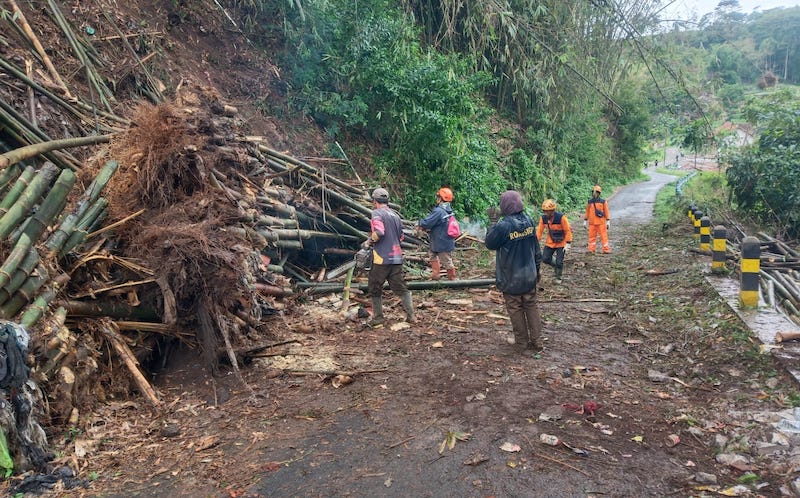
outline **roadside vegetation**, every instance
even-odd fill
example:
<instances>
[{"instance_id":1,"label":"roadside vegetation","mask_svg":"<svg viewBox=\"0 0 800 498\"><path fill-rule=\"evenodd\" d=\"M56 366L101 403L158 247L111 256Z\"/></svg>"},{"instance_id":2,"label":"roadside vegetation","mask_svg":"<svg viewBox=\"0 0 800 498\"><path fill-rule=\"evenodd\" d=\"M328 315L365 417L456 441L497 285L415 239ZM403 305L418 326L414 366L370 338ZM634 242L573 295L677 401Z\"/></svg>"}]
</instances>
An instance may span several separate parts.
<instances>
[{"instance_id":1,"label":"roadside vegetation","mask_svg":"<svg viewBox=\"0 0 800 498\"><path fill-rule=\"evenodd\" d=\"M453 205L459 214L478 220L501 191L510 187L520 190L533 206L551 196L566 210L580 208L591 185L601 183L608 188L637 180L642 165L674 161L663 151L676 148L689 161L708 156L721 160L720 171L731 165L729 191L717 198L778 225L783 234L796 234L798 218L792 164L796 164L796 134L778 131L797 127L795 85L799 80L800 55L794 34L800 27L800 8L776 9L744 15L736 2L722 2L713 13L689 22L662 22L656 14L662 5L655 1L567 7L556 1L525 1L514 5L374 0L359 2L313 0L280 4L271 8L239 2L256 39L282 39L281 66L286 70L288 107L313 119L330 138L332 157L357 150L363 157L359 164L368 185L388 185L411 217L425 213L430 203L430 193L445 183L458 192ZM748 125L762 139L744 148L736 127ZM787 187L775 192L772 185Z\"/></svg>"}]
</instances>

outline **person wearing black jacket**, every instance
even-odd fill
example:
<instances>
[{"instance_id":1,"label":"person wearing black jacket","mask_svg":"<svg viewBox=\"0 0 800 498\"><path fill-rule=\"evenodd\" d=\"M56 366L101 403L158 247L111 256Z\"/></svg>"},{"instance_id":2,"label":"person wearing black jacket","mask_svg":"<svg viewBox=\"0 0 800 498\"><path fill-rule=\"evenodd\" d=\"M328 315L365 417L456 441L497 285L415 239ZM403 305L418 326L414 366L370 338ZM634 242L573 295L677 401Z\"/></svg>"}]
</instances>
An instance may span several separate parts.
<instances>
[{"instance_id":1,"label":"person wearing black jacket","mask_svg":"<svg viewBox=\"0 0 800 498\"><path fill-rule=\"evenodd\" d=\"M542 328L541 319L536 300L537 283L540 279L540 269L542 258L542 253L536 233L537 223L523 212L524 207L521 196L517 191L509 190L500 195L500 209L490 208L486 211L492 224L485 238L485 244L488 249L496 251L496 286L503 294L507 311L510 317L516 348L521 351L530 350L537 352L544 350L541 335ZM499 214L504 216L498 223Z\"/></svg>"}]
</instances>

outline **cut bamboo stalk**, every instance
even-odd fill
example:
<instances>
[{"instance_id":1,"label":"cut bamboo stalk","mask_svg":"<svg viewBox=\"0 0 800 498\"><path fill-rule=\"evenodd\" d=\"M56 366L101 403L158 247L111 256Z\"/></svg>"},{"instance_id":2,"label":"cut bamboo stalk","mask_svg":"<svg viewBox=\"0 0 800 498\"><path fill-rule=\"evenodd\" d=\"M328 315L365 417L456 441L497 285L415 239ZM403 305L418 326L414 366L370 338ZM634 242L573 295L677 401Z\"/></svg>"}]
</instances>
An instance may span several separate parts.
<instances>
[{"instance_id":1,"label":"cut bamboo stalk","mask_svg":"<svg viewBox=\"0 0 800 498\"><path fill-rule=\"evenodd\" d=\"M109 142L112 135L96 135L98 136L79 137L75 138L55 140L28 145L0 155L0 168L5 168L17 162L49 152L61 149Z\"/></svg>"},{"instance_id":2,"label":"cut bamboo stalk","mask_svg":"<svg viewBox=\"0 0 800 498\"><path fill-rule=\"evenodd\" d=\"M16 15L21 23L21 27L53 78L63 90L66 97L71 100L76 98L70 92L60 75L56 70L55 67L35 34L28 23L23 13L19 8L14 0L9 0L12 10Z\"/></svg>"},{"instance_id":3,"label":"cut bamboo stalk","mask_svg":"<svg viewBox=\"0 0 800 498\"><path fill-rule=\"evenodd\" d=\"M19 321L20 324L29 329L38 322L39 319L43 316L49 305L54 299L56 295L56 292L52 287L42 292L25 311Z\"/></svg>"},{"instance_id":4,"label":"cut bamboo stalk","mask_svg":"<svg viewBox=\"0 0 800 498\"><path fill-rule=\"evenodd\" d=\"M4 58L0 57L0 68L4 69L17 79L21 81L40 94L43 95L77 118L83 123L89 123L94 121L88 116L80 112L77 108L90 113L94 116L98 116L118 123L121 127L113 127L103 123L94 123L99 130L110 132L124 131L130 124L129 120L86 104L80 101L68 102L48 89L27 77L24 72Z\"/></svg>"},{"instance_id":5,"label":"cut bamboo stalk","mask_svg":"<svg viewBox=\"0 0 800 498\"><path fill-rule=\"evenodd\" d=\"M45 165L34 178L19 198L0 219L0 238L5 238L22 222L23 218L27 216L31 209L39 200L42 195L49 187L52 181L60 171L54 164L48 162Z\"/></svg>"},{"instance_id":6,"label":"cut bamboo stalk","mask_svg":"<svg viewBox=\"0 0 800 498\"><path fill-rule=\"evenodd\" d=\"M47 227L54 223L55 219L61 212L66 203L67 197L76 180L76 174L70 170L64 169L61 173L39 208L29 220L23 231L32 241L37 241L44 232Z\"/></svg>"},{"instance_id":7,"label":"cut bamboo stalk","mask_svg":"<svg viewBox=\"0 0 800 498\"><path fill-rule=\"evenodd\" d=\"M33 300L39 291L49 279L49 275L41 266L31 277L27 279L16 293L6 302L0 308L0 318L10 319L14 316L24 307Z\"/></svg>"},{"instance_id":8,"label":"cut bamboo stalk","mask_svg":"<svg viewBox=\"0 0 800 498\"><path fill-rule=\"evenodd\" d=\"M263 152L272 157L284 163L288 163L302 167L306 171L320 178L320 173L317 168L295 158L279 152L266 146L259 144L258 147L259 151ZM337 178L330 177L329 180L330 181L339 187L351 192L357 195L364 196L364 191L353 186ZM281 166L288 169L283 163Z\"/></svg>"},{"instance_id":9,"label":"cut bamboo stalk","mask_svg":"<svg viewBox=\"0 0 800 498\"><path fill-rule=\"evenodd\" d=\"M107 198L99 198L86 212L83 216L77 223L75 229L70 235L59 252L59 257L62 257L68 253L83 242L88 234L91 228L101 216L108 204Z\"/></svg>"},{"instance_id":10,"label":"cut bamboo stalk","mask_svg":"<svg viewBox=\"0 0 800 498\"><path fill-rule=\"evenodd\" d=\"M17 180L25 168L18 163L11 166L2 171L0 175L0 195L5 196L6 189L13 183L15 184Z\"/></svg>"},{"instance_id":11,"label":"cut bamboo stalk","mask_svg":"<svg viewBox=\"0 0 800 498\"><path fill-rule=\"evenodd\" d=\"M10 280L12 275L24 260L32 246L30 238L23 234L17 242L9 255L0 268L0 287L5 286Z\"/></svg>"},{"instance_id":12,"label":"cut bamboo stalk","mask_svg":"<svg viewBox=\"0 0 800 498\"><path fill-rule=\"evenodd\" d=\"M254 287L260 294L280 297L284 297L293 295L294 293L291 288L287 288L270 285L262 283L255 283Z\"/></svg>"},{"instance_id":13,"label":"cut bamboo stalk","mask_svg":"<svg viewBox=\"0 0 800 498\"><path fill-rule=\"evenodd\" d=\"M123 303L93 300L95 301L88 301L65 300L57 303L66 309L69 316L94 317L107 317L117 320L127 320L156 322L160 321L160 317L157 312L151 309L142 307L134 307Z\"/></svg>"},{"instance_id":14,"label":"cut bamboo stalk","mask_svg":"<svg viewBox=\"0 0 800 498\"><path fill-rule=\"evenodd\" d=\"M471 280L450 280L428 281L410 281L406 283L410 290L423 290L443 288L467 288L486 287L495 285L495 279L475 279ZM298 288L308 289L312 292L341 292L345 286L341 283L325 282L299 282L295 284ZM367 290L368 283L356 283L349 285L351 289Z\"/></svg>"},{"instance_id":15,"label":"cut bamboo stalk","mask_svg":"<svg viewBox=\"0 0 800 498\"><path fill-rule=\"evenodd\" d=\"M39 261L39 254L35 247L31 249L14 272L8 283L0 287L0 305L6 302L30 276Z\"/></svg>"},{"instance_id":16,"label":"cut bamboo stalk","mask_svg":"<svg viewBox=\"0 0 800 498\"><path fill-rule=\"evenodd\" d=\"M76 225L80 219L93 204L97 202L103 190L117 170L118 166L118 162L113 160L107 162L101 169L78 201L74 212L67 215L56 230L48 239L45 244L51 255L60 251L74 230Z\"/></svg>"},{"instance_id":17,"label":"cut bamboo stalk","mask_svg":"<svg viewBox=\"0 0 800 498\"><path fill-rule=\"evenodd\" d=\"M25 190L30 184L36 174L36 170L31 166L25 167L25 169L17 179L12 187L0 202L0 217L4 216L12 205L14 205Z\"/></svg>"},{"instance_id":18,"label":"cut bamboo stalk","mask_svg":"<svg viewBox=\"0 0 800 498\"><path fill-rule=\"evenodd\" d=\"M85 69L88 81L96 91L96 95L101 101L109 112L114 111L109 101L114 99L113 92L106 86L97 72L95 65L90 59L69 23L54 0L48 0L47 3L52 13L54 20L59 26L67 39L72 48L74 53Z\"/></svg>"},{"instance_id":19,"label":"cut bamboo stalk","mask_svg":"<svg viewBox=\"0 0 800 498\"><path fill-rule=\"evenodd\" d=\"M13 140L16 145L13 147L19 147L19 144L33 144L52 141L49 137L37 128L32 127L27 118L21 115L14 109L8 106L4 100L0 99L0 122L4 122L6 126L4 133ZM79 162L75 157L63 150L57 150L43 153L45 158L57 164L60 168L79 169Z\"/></svg>"}]
</instances>

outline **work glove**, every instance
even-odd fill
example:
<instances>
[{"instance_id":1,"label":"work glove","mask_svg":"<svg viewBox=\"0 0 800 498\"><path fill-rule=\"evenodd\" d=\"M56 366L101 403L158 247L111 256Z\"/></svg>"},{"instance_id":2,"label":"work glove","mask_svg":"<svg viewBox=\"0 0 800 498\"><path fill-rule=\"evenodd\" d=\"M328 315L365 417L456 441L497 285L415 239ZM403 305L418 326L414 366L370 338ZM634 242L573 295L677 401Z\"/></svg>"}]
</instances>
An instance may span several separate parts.
<instances>
[{"instance_id":1,"label":"work glove","mask_svg":"<svg viewBox=\"0 0 800 498\"><path fill-rule=\"evenodd\" d=\"M488 218L491 223L497 223L500 217L501 213L499 207L495 206L490 206L492 207L487 208L486 212Z\"/></svg>"},{"instance_id":2,"label":"work glove","mask_svg":"<svg viewBox=\"0 0 800 498\"><path fill-rule=\"evenodd\" d=\"M585 229L588 229L588 222L587 220L583 220L583 225Z\"/></svg>"},{"instance_id":3,"label":"work glove","mask_svg":"<svg viewBox=\"0 0 800 498\"><path fill-rule=\"evenodd\" d=\"M610 229L610 221L609 219L606 223L606 228L609 229Z\"/></svg>"},{"instance_id":4,"label":"work glove","mask_svg":"<svg viewBox=\"0 0 800 498\"><path fill-rule=\"evenodd\" d=\"M571 243L567 243L564 248L564 252L567 253L570 251L571 247Z\"/></svg>"},{"instance_id":5,"label":"work glove","mask_svg":"<svg viewBox=\"0 0 800 498\"><path fill-rule=\"evenodd\" d=\"M361 245L361 248L364 249L369 249L372 245L373 242L371 238L366 239Z\"/></svg>"}]
</instances>

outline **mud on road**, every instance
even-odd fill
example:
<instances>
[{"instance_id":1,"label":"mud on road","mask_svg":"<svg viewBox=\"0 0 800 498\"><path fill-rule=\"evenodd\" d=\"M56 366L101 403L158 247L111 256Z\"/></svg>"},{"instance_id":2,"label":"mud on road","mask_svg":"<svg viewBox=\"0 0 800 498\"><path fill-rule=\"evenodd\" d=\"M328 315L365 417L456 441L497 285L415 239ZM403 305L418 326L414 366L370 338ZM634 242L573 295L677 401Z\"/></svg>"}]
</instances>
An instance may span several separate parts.
<instances>
[{"instance_id":1,"label":"mud on road","mask_svg":"<svg viewBox=\"0 0 800 498\"><path fill-rule=\"evenodd\" d=\"M773 497L793 479L793 466L775 462L755 450L756 442L769 440L772 427L754 422L745 414L787 408L797 388L768 355L763 355L736 316L705 282L702 275L710 262L689 250L693 245L690 225L624 227L618 222L611 232L613 255L590 255L585 252L586 233L578 227L561 286L553 283L551 268L546 267L539 296L547 347L540 357L514 353L507 341L511 331L500 294L494 289L415 291L418 323L405 329L390 322L403 316L399 300L387 299L387 329L367 329L362 318L340 315L336 296L311 296L304 306L276 318L276 342L288 341L242 369L247 389L232 372L213 380L193 361L164 374L157 385L170 408L167 415L156 418L128 402L106 406L83 436L89 449L83 457L72 457L84 475L94 471L96 478L87 489L63 493L78 496L248 496L252 497L497 496L696 496L731 489ZM492 255L477 245L457 250L460 278L482 278L492 275ZM715 457L719 452L735 450L748 456L747 464L720 464ZM553 447L539 442L540 434L556 435L564 444ZM366 306L369 298L355 297Z\"/></svg>"}]
</instances>

